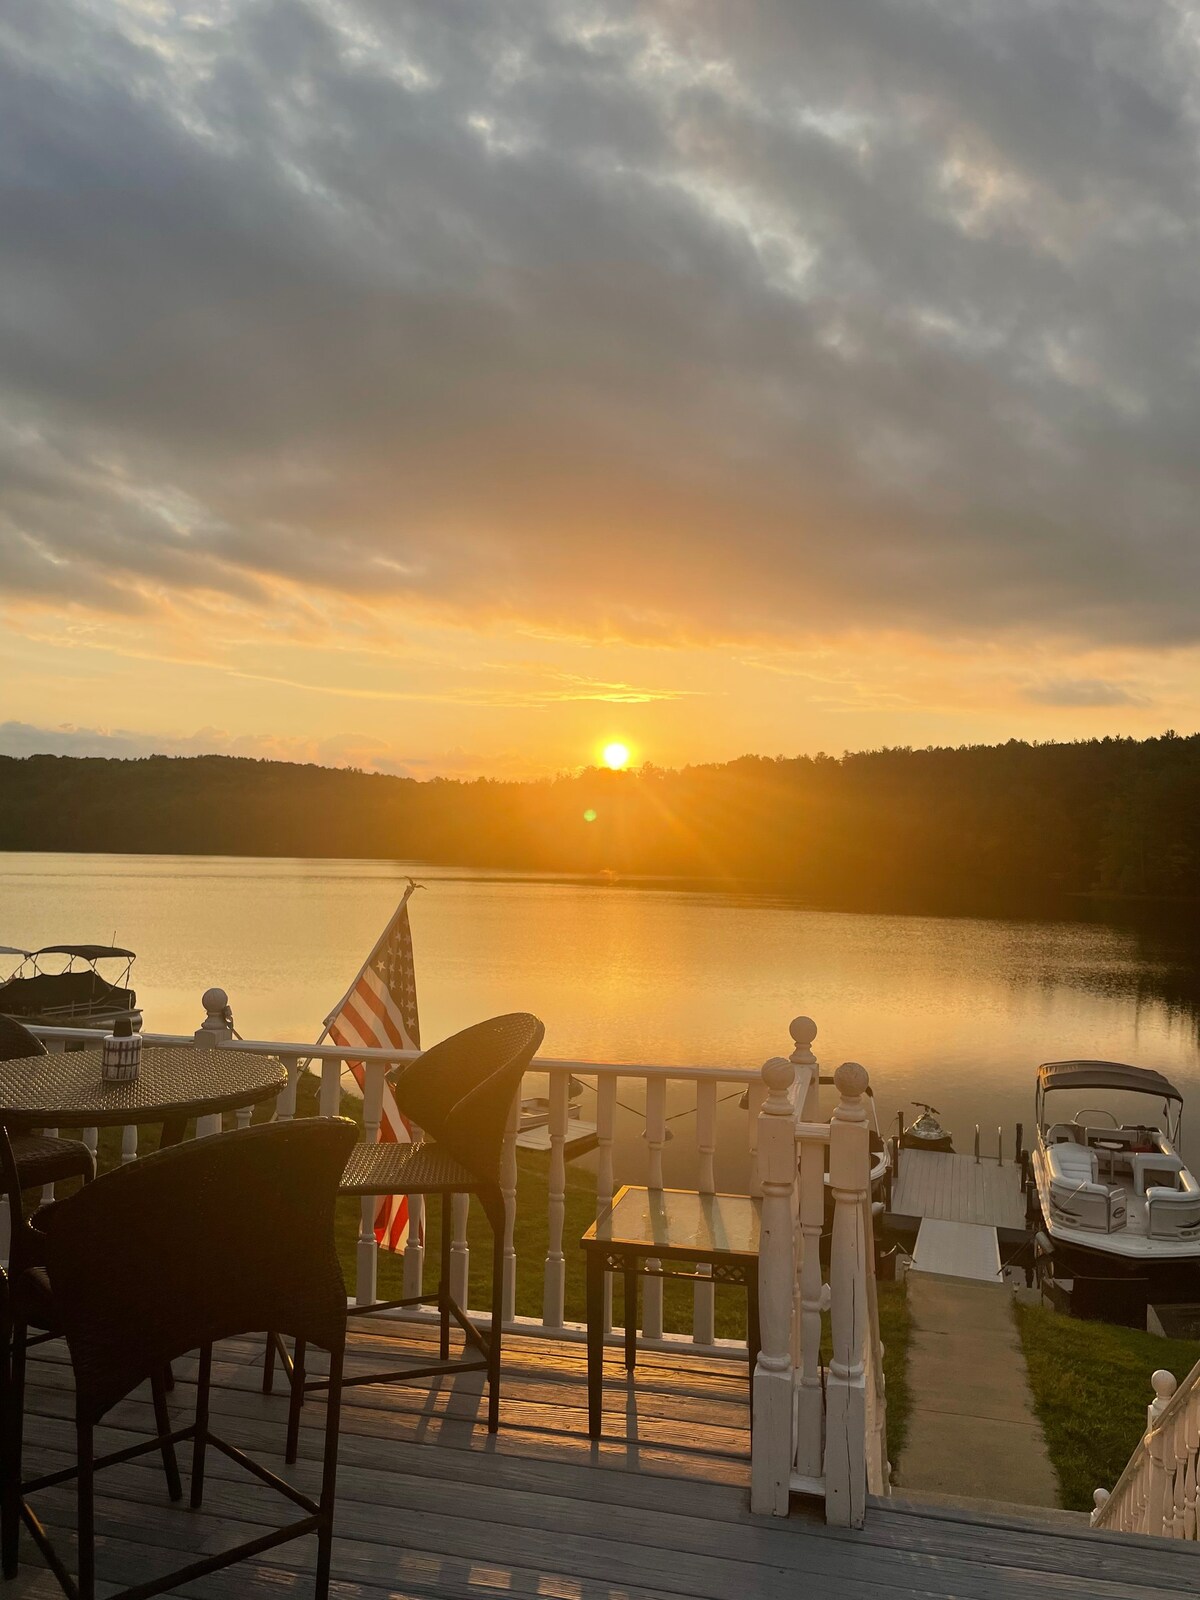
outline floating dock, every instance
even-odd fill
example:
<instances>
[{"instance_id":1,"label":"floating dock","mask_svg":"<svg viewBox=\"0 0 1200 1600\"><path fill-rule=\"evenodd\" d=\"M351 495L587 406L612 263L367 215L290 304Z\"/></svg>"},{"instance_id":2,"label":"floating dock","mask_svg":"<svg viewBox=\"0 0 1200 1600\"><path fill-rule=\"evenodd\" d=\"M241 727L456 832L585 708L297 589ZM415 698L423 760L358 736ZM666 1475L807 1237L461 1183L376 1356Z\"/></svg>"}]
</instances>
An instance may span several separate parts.
<instances>
[{"instance_id":1,"label":"floating dock","mask_svg":"<svg viewBox=\"0 0 1200 1600\"><path fill-rule=\"evenodd\" d=\"M1002 1234L1006 1254L1009 1246L1027 1237L1026 1211L1021 1166L1014 1162L1003 1164L996 1159L902 1148L893 1178L890 1208L885 1224L890 1231L916 1238L912 1271L942 1277L997 1282L1002 1281Z\"/></svg>"}]
</instances>

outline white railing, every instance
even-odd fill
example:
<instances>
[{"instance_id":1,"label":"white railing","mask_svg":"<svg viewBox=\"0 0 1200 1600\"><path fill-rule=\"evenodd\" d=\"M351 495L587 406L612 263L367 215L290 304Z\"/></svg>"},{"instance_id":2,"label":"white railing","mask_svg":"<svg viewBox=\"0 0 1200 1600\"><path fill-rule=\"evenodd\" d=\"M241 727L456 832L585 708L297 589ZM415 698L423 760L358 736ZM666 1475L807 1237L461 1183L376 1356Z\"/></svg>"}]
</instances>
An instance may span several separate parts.
<instances>
[{"instance_id":1,"label":"white railing","mask_svg":"<svg viewBox=\"0 0 1200 1600\"><path fill-rule=\"evenodd\" d=\"M523 1332L573 1340L585 1338L585 1326L566 1319L567 1250L576 1250L579 1241L565 1237L567 1177L566 1144L572 1129L569 1089L573 1077L589 1085L595 1094L597 1214L611 1201L617 1185L616 1127L618 1107L643 1116L640 1107L629 1107L619 1090L626 1083L644 1098L644 1170L621 1175L623 1180L661 1188L669 1122L695 1113L695 1191L714 1194L721 1089L745 1093L748 1106L746 1156L750 1191L758 1195L757 1145L765 1086L761 1072L751 1068L593 1062L536 1057L530 1072L549 1079L549 1179L545 1190L528 1197L546 1210L548 1230L540 1310L517 1304L516 1218L528 1191L518 1183L516 1104L507 1131L500 1176L506 1205L504 1306L506 1322ZM206 1021L192 1036L144 1032L146 1046L199 1044L279 1057L289 1077L274 1111L281 1120L295 1116L299 1083L308 1062L320 1073L319 1115L334 1115L340 1110L344 1069L348 1060L363 1062L362 1105L365 1138L378 1137L385 1077L389 1067L414 1058L416 1053L310 1045L294 1041L235 1039L224 992L216 988L205 993ZM691 1334L665 1331L661 1277L645 1279L640 1343L652 1347L694 1347L709 1354L745 1359L745 1341L716 1337L714 1284L703 1273L694 1281ZM364 1199L356 1254L354 1303L368 1304L377 1299L378 1248L374 1236L375 1200ZM453 1202L451 1260L455 1294L462 1305L470 1305L469 1196ZM410 1196L410 1242L403 1256L404 1296L420 1295L424 1287L423 1200ZM49 1049L63 1049L72 1042L95 1044L104 1036L101 1031L62 1027L33 1028ZM121 1161L137 1158L138 1130L131 1126L122 1131ZM817 1028L805 1019L796 1019L792 1036L811 1042ZM605 1334L618 1338L613 1329L611 1282L606 1291ZM221 1118L203 1118L195 1129L199 1137L219 1130ZM682 1087L691 1103L667 1113L669 1091L678 1103ZM83 1137L95 1151L97 1130L88 1129ZM237 1113L239 1124L249 1123L251 1112Z\"/></svg>"},{"instance_id":2,"label":"white railing","mask_svg":"<svg viewBox=\"0 0 1200 1600\"><path fill-rule=\"evenodd\" d=\"M1156 1370L1150 1379L1155 1398L1147 1408L1147 1429L1113 1490L1096 1489L1091 1524L1096 1527L1190 1541L1197 1539L1197 1482L1200 1463L1200 1363L1196 1364L1180 1386L1169 1371Z\"/></svg>"},{"instance_id":3,"label":"white railing","mask_svg":"<svg viewBox=\"0 0 1200 1600\"><path fill-rule=\"evenodd\" d=\"M887 1494L886 1414L875 1280L866 1071L856 1063L844 1063L833 1076L840 1098L829 1124L820 1121L818 1068L809 1048L815 1029L801 1029L799 1018L792 1031L797 1047L790 1060L773 1059L762 1070L768 1093L760 1115L759 1158L763 1197L759 1271L761 1352L755 1374L751 1496L752 1510L786 1516L792 1492L822 1496L830 1523L861 1527L868 1492ZM833 1210L828 1286L822 1283L820 1245L826 1222L826 1157ZM821 1353L823 1315L828 1311L831 1355L824 1371Z\"/></svg>"}]
</instances>

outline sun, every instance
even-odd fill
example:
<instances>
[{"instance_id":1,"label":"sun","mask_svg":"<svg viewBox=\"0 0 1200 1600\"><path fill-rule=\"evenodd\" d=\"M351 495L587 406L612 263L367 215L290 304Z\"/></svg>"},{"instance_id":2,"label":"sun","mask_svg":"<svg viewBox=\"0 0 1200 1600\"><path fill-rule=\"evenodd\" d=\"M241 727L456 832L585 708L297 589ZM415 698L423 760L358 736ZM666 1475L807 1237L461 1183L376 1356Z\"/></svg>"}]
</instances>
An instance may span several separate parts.
<instances>
[{"instance_id":1,"label":"sun","mask_svg":"<svg viewBox=\"0 0 1200 1600\"><path fill-rule=\"evenodd\" d=\"M614 742L605 746L602 753L605 764L614 771L624 769L630 760L630 751L624 743Z\"/></svg>"}]
</instances>

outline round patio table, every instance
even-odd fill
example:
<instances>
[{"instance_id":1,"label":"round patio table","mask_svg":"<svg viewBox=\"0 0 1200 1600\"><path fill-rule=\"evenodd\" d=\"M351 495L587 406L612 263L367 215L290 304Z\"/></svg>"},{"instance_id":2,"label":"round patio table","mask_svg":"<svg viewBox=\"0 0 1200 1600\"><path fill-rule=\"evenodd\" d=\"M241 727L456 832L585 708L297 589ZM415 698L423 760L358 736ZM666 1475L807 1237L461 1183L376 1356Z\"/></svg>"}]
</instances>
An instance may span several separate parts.
<instances>
[{"instance_id":1,"label":"round patio table","mask_svg":"<svg viewBox=\"0 0 1200 1600\"><path fill-rule=\"evenodd\" d=\"M101 1076L102 1049L96 1048L0 1061L0 1122L14 1132L43 1127L94 1127L161 1122L161 1147L181 1142L189 1119L252 1106L275 1097L287 1084L287 1069L275 1058L221 1048L145 1046L136 1081L105 1083Z\"/></svg>"}]
</instances>

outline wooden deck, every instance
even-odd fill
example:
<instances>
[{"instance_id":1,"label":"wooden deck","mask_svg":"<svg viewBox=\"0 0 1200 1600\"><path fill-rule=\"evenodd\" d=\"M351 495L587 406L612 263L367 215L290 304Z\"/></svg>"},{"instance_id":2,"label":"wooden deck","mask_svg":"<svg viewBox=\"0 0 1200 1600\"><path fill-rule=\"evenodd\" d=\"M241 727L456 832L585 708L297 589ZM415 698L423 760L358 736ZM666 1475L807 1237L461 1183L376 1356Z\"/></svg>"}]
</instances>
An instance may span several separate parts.
<instances>
[{"instance_id":1,"label":"wooden deck","mask_svg":"<svg viewBox=\"0 0 1200 1600\"><path fill-rule=\"evenodd\" d=\"M890 1207L894 1215L1017 1230L1026 1228L1025 1207L1019 1167L1010 1161L1001 1166L993 1159L977 1160L971 1155L903 1149L900 1153Z\"/></svg>"},{"instance_id":2,"label":"wooden deck","mask_svg":"<svg viewBox=\"0 0 1200 1600\"><path fill-rule=\"evenodd\" d=\"M333 1593L340 1600L422 1600L509 1595L575 1600L894 1600L909 1596L1012 1600L1021 1595L1087 1595L1089 1600L1161 1600L1194 1595L1200 1576L1197 1547L1102 1536L994 1517L982 1522L961 1511L872 1504L863 1532L830 1530L817 1509L799 1502L787 1520L749 1515L746 1386L740 1367L685 1355L645 1354L630 1386L614 1350L608 1365L605 1440L587 1440L584 1359L581 1347L515 1336L506 1345L502 1432L491 1440L480 1422L479 1374L453 1382L349 1390L343 1415ZM100 1577L126 1586L258 1531L278 1518L279 1500L210 1451L205 1508L197 1514L168 1503L156 1457L109 1469L97 1479ZM214 1368L213 1423L219 1432L280 1468L285 1400L259 1394L261 1340L222 1345ZM48 1346L32 1361L26 1432L31 1472L67 1464L72 1443L70 1373L61 1347ZM181 1592L207 1600L270 1600L311 1594L312 1539L195 1582ZM42 1600L59 1592L26 1537L21 1575L0 1589L0 1600ZM134 1396L115 1411L101 1449L131 1443L150 1423L149 1397ZM296 1482L315 1493L322 1406L308 1404ZM59 1488L41 1496L42 1514L69 1547L74 1511L72 1492ZM358 1324L355 1347L369 1355L394 1338L376 1321ZM171 1407L182 1420L190 1413L192 1368L181 1361ZM410 1344L428 1336L408 1327L400 1335Z\"/></svg>"}]
</instances>

